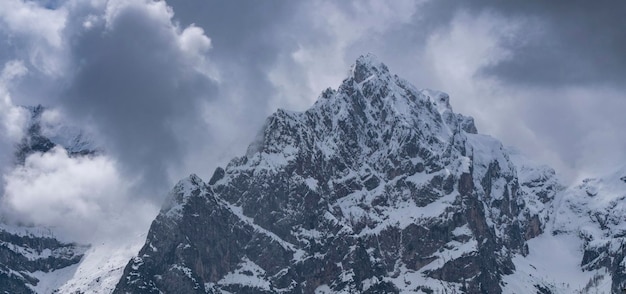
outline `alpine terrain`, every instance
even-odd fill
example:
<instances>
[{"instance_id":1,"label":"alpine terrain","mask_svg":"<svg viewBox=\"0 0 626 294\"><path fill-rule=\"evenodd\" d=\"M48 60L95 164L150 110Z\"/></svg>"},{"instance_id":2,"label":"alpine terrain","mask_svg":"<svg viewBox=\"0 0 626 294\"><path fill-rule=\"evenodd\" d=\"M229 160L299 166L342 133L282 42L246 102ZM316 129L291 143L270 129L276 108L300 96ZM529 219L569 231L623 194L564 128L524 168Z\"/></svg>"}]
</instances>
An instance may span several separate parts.
<instances>
[{"instance_id":1,"label":"alpine terrain","mask_svg":"<svg viewBox=\"0 0 626 294\"><path fill-rule=\"evenodd\" d=\"M43 228L18 226L0 223L0 290L4 293L31 293L38 290L42 292L53 290L59 285L54 281L59 279L58 273L69 267L79 263L88 247L74 243L67 243L57 240L50 230ZM43 129L41 117L46 108L40 106L24 108L29 115L29 119L25 136L16 148L15 155L16 160L15 164L23 165L27 156L37 152L46 153L59 144L72 154L78 156L90 154L94 152L82 133L76 129L61 126L48 134Z\"/></svg>"},{"instance_id":2,"label":"alpine terrain","mask_svg":"<svg viewBox=\"0 0 626 294\"><path fill-rule=\"evenodd\" d=\"M279 110L268 118L244 156L232 159L226 167L218 167L207 182L193 174L175 185L153 223L137 256L119 261L125 254L107 255L115 249L100 251L72 243L66 244L41 234L24 233L15 228L0 230L0 290L11 293L50 293L53 288L60 293L533 293L620 293L626 286L626 167L567 187L550 167L537 163L487 135L479 134L472 118L453 112L448 94L432 90L421 90L395 75L372 55L360 56L338 89L325 89L313 106L304 113ZM65 135L66 141L42 135L34 123L16 155L19 165L31 152L45 152L57 143L76 156L87 156L96 149L78 137Z\"/></svg>"},{"instance_id":3,"label":"alpine terrain","mask_svg":"<svg viewBox=\"0 0 626 294\"><path fill-rule=\"evenodd\" d=\"M10 223L3 219L0 223L0 293L111 293L121 275L125 264L140 248L142 241L140 236L123 244L108 242L88 245L60 239L49 228ZM50 118L55 113L44 106L34 106L21 109L28 115L28 119L24 136L14 150L14 168L23 168L28 165L27 157L52 152L56 149L62 150L72 157L96 156L102 152L98 144L89 133L64 121Z\"/></svg>"},{"instance_id":4,"label":"alpine terrain","mask_svg":"<svg viewBox=\"0 0 626 294\"><path fill-rule=\"evenodd\" d=\"M392 73L372 55L359 57L349 75L336 90L326 89L311 108L304 112L278 111L269 117L245 155L234 159L224 168L218 167L208 183L193 174L175 186L151 227L143 248L127 265L114 293L575 293L618 293L626 284L624 200L626 196L626 169L603 178L585 180L582 185L570 188L561 185L553 169L535 163L490 137L478 133L472 118L454 113L447 94L430 90L420 90Z\"/></svg>"}]
</instances>

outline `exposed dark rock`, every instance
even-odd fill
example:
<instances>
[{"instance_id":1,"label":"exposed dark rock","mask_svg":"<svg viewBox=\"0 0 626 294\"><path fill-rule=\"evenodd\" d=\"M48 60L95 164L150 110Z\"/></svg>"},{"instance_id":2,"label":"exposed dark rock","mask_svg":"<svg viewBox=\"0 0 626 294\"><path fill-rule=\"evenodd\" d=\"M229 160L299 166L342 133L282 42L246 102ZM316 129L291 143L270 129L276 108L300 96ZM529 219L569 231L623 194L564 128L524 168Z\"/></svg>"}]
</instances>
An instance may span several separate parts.
<instances>
[{"instance_id":1,"label":"exposed dark rock","mask_svg":"<svg viewBox=\"0 0 626 294\"><path fill-rule=\"evenodd\" d=\"M38 271L49 272L76 264L81 260L86 247L75 244L68 244L62 243L51 237L11 233L0 228L0 289L6 293L34 293L31 287L35 286L39 283L38 279L31 274Z\"/></svg>"},{"instance_id":2,"label":"exposed dark rock","mask_svg":"<svg viewBox=\"0 0 626 294\"><path fill-rule=\"evenodd\" d=\"M498 141L478 135L472 119L452 113L447 94L418 91L404 80L390 74L388 69L370 56L360 58L337 91L325 90L316 104L306 112L297 113L280 110L268 118L256 141L249 147L246 156L233 159L224 169L218 168L207 185L194 176L177 185L152 226L145 245L137 257L129 262L114 293L153 293L177 291L198 293L227 291L245 293L312 293L317 289L355 293L397 293L401 291L489 293L502 293L502 277L513 272L512 254L527 254L526 241L541 232L542 220L526 208L527 192L521 190L512 164ZM437 286L423 286L427 279L438 280Z\"/></svg>"},{"instance_id":3,"label":"exposed dark rock","mask_svg":"<svg viewBox=\"0 0 626 294\"><path fill-rule=\"evenodd\" d=\"M50 150L56 145L48 138L43 136L41 132L40 118L45 108L39 105L38 106L30 108L31 114L30 123L26 131L26 134L17 147L17 150L15 155L18 163L22 164L27 156L33 153L38 152L44 153Z\"/></svg>"}]
</instances>

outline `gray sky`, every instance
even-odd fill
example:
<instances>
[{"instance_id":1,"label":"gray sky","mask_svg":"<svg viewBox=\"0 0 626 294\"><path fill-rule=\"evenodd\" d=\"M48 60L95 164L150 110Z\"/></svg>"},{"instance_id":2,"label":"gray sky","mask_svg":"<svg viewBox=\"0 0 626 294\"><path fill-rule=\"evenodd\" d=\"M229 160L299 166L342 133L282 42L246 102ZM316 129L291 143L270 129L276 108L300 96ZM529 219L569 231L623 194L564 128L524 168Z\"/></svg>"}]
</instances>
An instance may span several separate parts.
<instances>
[{"instance_id":1,"label":"gray sky","mask_svg":"<svg viewBox=\"0 0 626 294\"><path fill-rule=\"evenodd\" d=\"M361 54L372 52L394 72L420 87L448 91L454 110L475 117L480 132L486 133L555 168L567 182L622 164L626 158L626 137L620 129L626 125L626 35L625 3L621 1L373 1L240 1L172 0L165 2L142 0L5 0L0 3L0 68L4 68L0 84L0 115L3 130L0 134L1 160L6 211L20 221L57 226L68 237L89 240L97 230L115 231L100 220L115 215L121 225L131 219L148 225L165 194L176 181L192 172L208 179L214 169L234 156L242 155L266 117L278 108L303 110L309 107L324 88L338 86L353 61ZM65 121L89 129L107 152L99 158L80 161L58 152L48 157L33 158L28 166L17 169L8 164L8 147L20 137L21 114L15 106L40 104L55 109ZM69 178L78 188L71 192L43 188L66 186ZM50 208L28 204L47 200L56 205ZM131 207L146 213L124 214ZM93 191L95 183L108 183ZM88 219L78 225L75 219Z\"/></svg>"}]
</instances>

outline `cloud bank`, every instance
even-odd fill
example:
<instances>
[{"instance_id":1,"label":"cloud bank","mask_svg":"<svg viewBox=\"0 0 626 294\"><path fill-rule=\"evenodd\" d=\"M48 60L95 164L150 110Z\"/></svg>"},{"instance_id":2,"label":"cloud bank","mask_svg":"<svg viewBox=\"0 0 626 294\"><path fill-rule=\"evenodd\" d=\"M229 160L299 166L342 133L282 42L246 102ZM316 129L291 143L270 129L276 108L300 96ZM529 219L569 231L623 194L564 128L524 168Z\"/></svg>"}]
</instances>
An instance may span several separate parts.
<instances>
[{"instance_id":1,"label":"cloud bank","mask_svg":"<svg viewBox=\"0 0 626 294\"><path fill-rule=\"evenodd\" d=\"M106 219L118 218L120 223L149 223L165 194L176 180L194 172L207 179L216 166L225 164L231 157L242 154L266 116L278 108L302 110L310 106L323 89L337 86L345 76L349 65L360 55L372 51L396 73L420 87L448 91L455 111L475 117L479 129L554 167L569 182L626 161L626 138L620 128L626 124L626 80L626 37L621 24L626 21L620 14L626 4L616 1L593 3L582 1L567 2L437 1L268 1L256 2L188 0L151 1L145 0L37 1L7 0L0 3L0 63L4 69L0 83L0 118L2 123L0 164L3 168L4 207L10 208L11 216L25 223L52 224L77 239L105 227ZM11 166L12 146L22 135L26 115L16 106L43 104L62 114L65 121L91 131L106 152L91 158L75 158L58 149L49 154L33 154L23 166ZM131 204L145 213L142 222L123 212ZM84 227L74 225L77 219L86 219Z\"/></svg>"}]
</instances>

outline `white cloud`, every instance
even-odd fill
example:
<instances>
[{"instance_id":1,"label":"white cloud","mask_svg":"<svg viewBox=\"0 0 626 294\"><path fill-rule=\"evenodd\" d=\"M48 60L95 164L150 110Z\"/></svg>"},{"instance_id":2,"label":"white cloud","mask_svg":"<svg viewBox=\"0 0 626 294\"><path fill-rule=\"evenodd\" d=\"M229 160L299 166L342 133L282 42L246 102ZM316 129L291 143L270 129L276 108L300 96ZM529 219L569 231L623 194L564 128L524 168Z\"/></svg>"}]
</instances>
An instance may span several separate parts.
<instances>
[{"instance_id":1,"label":"white cloud","mask_svg":"<svg viewBox=\"0 0 626 294\"><path fill-rule=\"evenodd\" d=\"M26 74L28 71L21 61L16 60L12 60L12 61L6 63L3 68L2 73L0 76L0 82L4 84L5 84L16 78L18 78Z\"/></svg>"},{"instance_id":2,"label":"white cloud","mask_svg":"<svg viewBox=\"0 0 626 294\"><path fill-rule=\"evenodd\" d=\"M283 57L268 74L270 80L277 89L277 95L270 105L300 110L308 108L325 88L337 86L346 77L349 67L354 61L358 55L369 53L388 31L409 22L422 2L411 1L395 1L391 2L378 0L343 2L320 0L307 3L301 7L297 18L300 24L287 29L289 35L299 43L296 50ZM358 43L368 44L355 56L351 56L350 48Z\"/></svg>"},{"instance_id":3,"label":"white cloud","mask_svg":"<svg viewBox=\"0 0 626 294\"><path fill-rule=\"evenodd\" d=\"M154 189L146 185L145 175L131 172L133 167L119 163L120 154L112 152L90 157L70 157L63 148L57 147L47 154L36 153L28 156L23 166L11 167L14 146L22 137L28 113L14 104L24 101L36 101L55 107L64 97L53 97L25 97L23 91L10 92L9 85L17 78L29 73L28 77L44 74L37 82L57 79L56 90L63 93L62 87L67 87L75 73L86 65L84 56L75 56L77 43L84 36L96 36L97 41L116 40L111 34L123 35L138 26L159 44L168 48L159 48L146 57L146 61L164 51L168 60L155 60L154 70L163 72L159 77L166 77L169 69L188 75L193 85L197 82L196 76L205 76L209 81L219 75L208 57L212 42L202 28L192 25L182 29L173 19L173 10L163 1L130 0L90 1L68 1L53 9L42 8L38 2L9 1L0 3L0 29L22 37L27 50L26 63L17 61L8 63L4 68L0 81L0 147L3 151L0 160L3 170L1 193L3 193L1 213L10 220L24 223L54 227L56 233L67 239L88 242L100 237L114 237L125 232L138 230L145 232L160 206L159 200L168 192L163 190L160 195L146 195ZM44 112L42 119L42 133L55 135L60 124L70 121L98 136L103 136L90 117L63 117L69 113L65 106L63 113L55 109ZM160 85L159 89L164 89L169 92L156 98L143 94L134 105L164 102L157 99L170 99L172 104L192 104L198 97L179 97L168 93L194 92L187 85L173 84L174 90L168 89L169 85ZM152 128L167 119L162 128L180 128L171 138L158 138L185 142L189 131L170 113L140 113L142 119L153 117L154 124L140 124ZM184 176L179 166L164 166L175 181ZM101 71L111 70L111 62L105 62ZM34 87L33 79L19 87ZM176 77L176 83L187 82L185 77ZM101 142L110 142L113 138L96 138ZM169 162L174 165L183 159L172 158ZM20 8L14 16L5 12ZM127 123L136 122L134 117L126 117ZM110 48L116 49L116 44L101 44ZM101 55L89 51L92 59ZM142 76L129 76L143 82ZM128 95L123 88L116 93ZM138 52L132 51L115 54L134 54ZM89 98L80 96L81 104ZM138 178L128 179L128 174L133 174ZM180 109L194 108L193 104ZM164 111L177 112L166 107ZM138 40L143 36L132 36ZM41 27L37 21L41 17ZM192 154L198 153L190 148Z\"/></svg>"},{"instance_id":4,"label":"white cloud","mask_svg":"<svg viewBox=\"0 0 626 294\"><path fill-rule=\"evenodd\" d=\"M433 86L451 94L451 102L456 112L474 116L480 133L490 134L507 145L514 146L538 161L553 166L566 182L570 182L583 175L614 168L626 159L622 152L626 146L619 127L626 123L619 110L626 109L626 104L617 91L605 87L565 86L549 88L521 87L505 83L496 76L481 75L482 69L512 57L511 52L502 45L505 40L514 39L524 43L524 36L518 35L535 25L524 19L507 18L489 13L474 15L461 12L456 14L449 26L444 27L430 35L422 54L426 70L432 74Z\"/></svg>"},{"instance_id":5,"label":"white cloud","mask_svg":"<svg viewBox=\"0 0 626 294\"><path fill-rule=\"evenodd\" d=\"M432 75L433 86L451 94L451 103L455 111L475 118L479 132L491 135L500 140L506 145L514 146L539 161L547 163L556 168L567 178L572 176L567 164L549 143L541 138L536 127L529 124L522 111L524 104L535 94L526 89L518 89L503 84L495 77L488 77L480 74L482 68L505 60L511 56L507 49L501 46L503 40L514 37L526 23L520 19L505 18L489 13L483 13L477 16L461 11L455 15L449 26L444 27L430 35L423 52L424 64Z\"/></svg>"},{"instance_id":6,"label":"white cloud","mask_svg":"<svg viewBox=\"0 0 626 294\"><path fill-rule=\"evenodd\" d=\"M210 61L207 57L207 54L212 47L211 39L205 35L205 33L203 29L192 24L183 30L177 29L179 47L183 53L184 52L190 63L197 71L212 79L212 80L219 81L220 77L217 68Z\"/></svg>"},{"instance_id":7,"label":"white cloud","mask_svg":"<svg viewBox=\"0 0 626 294\"><path fill-rule=\"evenodd\" d=\"M136 203L128 193L133 190L133 181L121 177L116 163L105 156L79 157L69 157L66 151L59 146L44 154L36 153L28 156L23 166L18 166L4 176L5 194L2 207L7 215L11 216L12 220L24 223L52 227L60 236L73 240L90 241L104 234L120 233L120 225L131 226L137 222L148 224L155 212L154 205Z\"/></svg>"},{"instance_id":8,"label":"white cloud","mask_svg":"<svg viewBox=\"0 0 626 294\"><path fill-rule=\"evenodd\" d=\"M15 106L12 99L9 91L10 83L14 80L26 74L27 70L22 62L13 60L5 64L1 74L0 75L0 121L2 128L2 135L0 135L0 140L8 140L9 143L13 143L17 142L22 138L25 125L27 118L27 114L26 110Z\"/></svg>"},{"instance_id":9,"label":"white cloud","mask_svg":"<svg viewBox=\"0 0 626 294\"><path fill-rule=\"evenodd\" d=\"M143 11L151 20L156 22L156 25L167 27L172 26L170 21L174 14L173 10L169 7L165 1L130 0L109 0L106 4L104 15L105 22L108 29L111 30L115 24L118 17L123 13L130 9L137 9Z\"/></svg>"},{"instance_id":10,"label":"white cloud","mask_svg":"<svg viewBox=\"0 0 626 294\"><path fill-rule=\"evenodd\" d=\"M429 61L433 69L433 73L442 81L452 84L461 84L460 87L470 89L474 81L474 77L481 68L498 62L509 57L508 51L497 45L502 37L512 33L516 29L515 22L508 19L499 18L489 14L483 14L478 16L465 13L457 13L450 26L433 33L430 37L425 48L425 60Z\"/></svg>"},{"instance_id":11,"label":"white cloud","mask_svg":"<svg viewBox=\"0 0 626 294\"><path fill-rule=\"evenodd\" d=\"M429 72L434 85L429 85L450 94L455 111L474 116L481 132L496 135L503 131L502 126L491 122L503 120L502 114L510 112L511 101L510 94L500 89L497 79L481 77L478 72L485 66L501 61L509 56L507 51L498 45L501 38L510 34L516 29L515 22L488 14L470 16L466 13L461 12L456 15L449 26L431 34L425 45L422 59L426 68L419 69Z\"/></svg>"},{"instance_id":12,"label":"white cloud","mask_svg":"<svg viewBox=\"0 0 626 294\"><path fill-rule=\"evenodd\" d=\"M23 34L39 40L45 40L50 46L59 47L62 45L62 30L64 29L67 12L64 8L54 9L48 9L41 7L38 3L33 1L11 0L3 0L0 4L0 19L12 34Z\"/></svg>"},{"instance_id":13,"label":"white cloud","mask_svg":"<svg viewBox=\"0 0 626 294\"><path fill-rule=\"evenodd\" d=\"M626 118L623 114L626 107L626 101L623 96L623 92L610 87L600 86L568 86L549 89L524 89L516 91L516 99L513 106L516 110L509 115L518 115L528 128L532 129L534 134L534 141L523 137L518 138L515 143L528 147L529 153L542 155L548 152L551 156L540 157L543 161L551 164L569 181L574 181L586 176L602 174L609 170L623 167L626 162L626 142L623 132L623 127L626 123ZM516 133L510 133L507 138L515 137Z\"/></svg>"},{"instance_id":14,"label":"white cloud","mask_svg":"<svg viewBox=\"0 0 626 294\"><path fill-rule=\"evenodd\" d=\"M63 59L61 55L64 46L63 41L63 32L65 28L68 12L63 6L57 9L47 9L41 6L35 1L11 0L5 0L0 2L0 32L5 32L8 43L21 47L19 54L29 61L30 65L46 75L55 76L61 75L63 71Z\"/></svg>"},{"instance_id":15,"label":"white cloud","mask_svg":"<svg viewBox=\"0 0 626 294\"><path fill-rule=\"evenodd\" d=\"M179 38L179 44L182 50L190 54L203 54L207 52L211 47L211 42L209 38L205 35L203 29L194 25L191 25L182 31Z\"/></svg>"}]
</instances>

